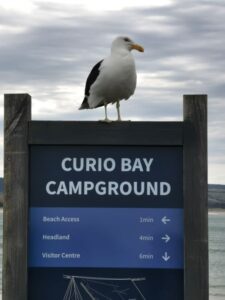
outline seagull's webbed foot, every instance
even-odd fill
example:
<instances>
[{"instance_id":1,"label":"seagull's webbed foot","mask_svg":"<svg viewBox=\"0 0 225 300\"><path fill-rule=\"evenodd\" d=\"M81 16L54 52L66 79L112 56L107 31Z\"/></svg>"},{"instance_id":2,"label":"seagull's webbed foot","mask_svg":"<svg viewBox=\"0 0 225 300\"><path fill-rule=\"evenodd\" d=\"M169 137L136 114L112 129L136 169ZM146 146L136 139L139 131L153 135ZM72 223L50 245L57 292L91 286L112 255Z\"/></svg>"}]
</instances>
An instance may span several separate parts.
<instances>
[{"instance_id":1,"label":"seagull's webbed foot","mask_svg":"<svg viewBox=\"0 0 225 300\"><path fill-rule=\"evenodd\" d=\"M121 119L117 119L115 122L131 122L131 120L123 120L120 118Z\"/></svg>"},{"instance_id":2,"label":"seagull's webbed foot","mask_svg":"<svg viewBox=\"0 0 225 300\"><path fill-rule=\"evenodd\" d=\"M107 118L106 118L102 120L99 120L99 122L105 123L109 124L113 122L113 121Z\"/></svg>"}]
</instances>

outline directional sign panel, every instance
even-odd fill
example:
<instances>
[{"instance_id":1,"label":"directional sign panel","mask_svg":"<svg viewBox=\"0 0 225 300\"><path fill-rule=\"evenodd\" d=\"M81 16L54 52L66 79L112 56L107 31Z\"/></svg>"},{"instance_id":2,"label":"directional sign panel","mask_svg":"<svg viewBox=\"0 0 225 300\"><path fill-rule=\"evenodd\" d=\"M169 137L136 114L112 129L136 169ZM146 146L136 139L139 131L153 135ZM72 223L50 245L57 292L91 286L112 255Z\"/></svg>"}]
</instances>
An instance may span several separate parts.
<instances>
[{"instance_id":1,"label":"directional sign panel","mask_svg":"<svg viewBox=\"0 0 225 300\"><path fill-rule=\"evenodd\" d=\"M30 262L30 266L35 267L62 267L66 266L73 267L84 267L137 268L167 268L174 269L183 267L183 256L182 252L183 242L182 237L180 232L183 224L182 211L178 209L119 208L32 208L30 212L31 221L30 230L30 234L33 240L31 247ZM75 218L71 223L64 220Z\"/></svg>"},{"instance_id":2,"label":"directional sign panel","mask_svg":"<svg viewBox=\"0 0 225 300\"><path fill-rule=\"evenodd\" d=\"M32 146L30 150L30 193L29 236L29 299L33 300L42 299L123 299L127 300L132 299L183 300L183 269L184 265L183 244L182 147L100 146Z\"/></svg>"}]
</instances>

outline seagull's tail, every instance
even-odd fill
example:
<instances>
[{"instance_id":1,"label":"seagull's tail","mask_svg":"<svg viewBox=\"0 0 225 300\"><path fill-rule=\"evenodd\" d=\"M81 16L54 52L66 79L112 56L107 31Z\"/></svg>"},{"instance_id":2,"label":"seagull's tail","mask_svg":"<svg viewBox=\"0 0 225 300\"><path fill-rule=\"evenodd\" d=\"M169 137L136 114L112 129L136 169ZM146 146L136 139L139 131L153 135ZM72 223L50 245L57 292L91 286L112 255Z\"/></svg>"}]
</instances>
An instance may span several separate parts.
<instances>
[{"instance_id":1,"label":"seagull's tail","mask_svg":"<svg viewBox=\"0 0 225 300\"><path fill-rule=\"evenodd\" d=\"M79 110L85 109L89 109L91 107L89 105L87 96L86 95L80 107L79 106Z\"/></svg>"}]
</instances>

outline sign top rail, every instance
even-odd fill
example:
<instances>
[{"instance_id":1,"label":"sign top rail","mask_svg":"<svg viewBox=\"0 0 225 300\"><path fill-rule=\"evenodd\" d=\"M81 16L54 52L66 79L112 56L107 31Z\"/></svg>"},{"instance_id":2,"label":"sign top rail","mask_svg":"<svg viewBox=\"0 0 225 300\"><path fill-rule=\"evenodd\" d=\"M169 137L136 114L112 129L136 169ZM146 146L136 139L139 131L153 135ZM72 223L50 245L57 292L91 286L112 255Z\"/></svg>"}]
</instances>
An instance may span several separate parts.
<instances>
[{"instance_id":1,"label":"sign top rail","mask_svg":"<svg viewBox=\"0 0 225 300\"><path fill-rule=\"evenodd\" d=\"M148 146L152 145L165 146L182 146L183 142L183 122L129 122L131 121L123 122L114 122L107 124L101 122L89 121L30 121L28 129L28 143L31 144L43 145L45 144L50 145L58 144L89 145L102 145L104 140L104 145L139 145Z\"/></svg>"}]
</instances>

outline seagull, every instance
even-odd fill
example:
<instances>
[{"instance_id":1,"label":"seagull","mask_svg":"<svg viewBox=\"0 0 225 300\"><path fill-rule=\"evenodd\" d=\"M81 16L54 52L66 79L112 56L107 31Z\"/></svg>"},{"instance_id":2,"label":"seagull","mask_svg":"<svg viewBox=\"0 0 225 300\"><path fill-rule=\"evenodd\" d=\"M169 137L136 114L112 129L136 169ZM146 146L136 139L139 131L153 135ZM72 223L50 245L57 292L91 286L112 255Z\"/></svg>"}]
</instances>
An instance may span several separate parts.
<instances>
[{"instance_id":1,"label":"seagull","mask_svg":"<svg viewBox=\"0 0 225 300\"><path fill-rule=\"evenodd\" d=\"M134 58L131 52L131 50L135 49L141 52L144 52L144 48L140 45L136 43L128 37L119 36L113 41L111 47L111 54L106 58L98 62L92 69L86 81L85 92L84 99L79 109L92 109L104 106L105 110L105 118L103 121L108 123L112 121L108 119L107 112L107 106L109 103L116 104L117 113L118 117L117 121L122 121L120 111L120 101L124 99L127 100L132 94L133 96L136 86L136 71Z\"/></svg>"}]
</instances>

